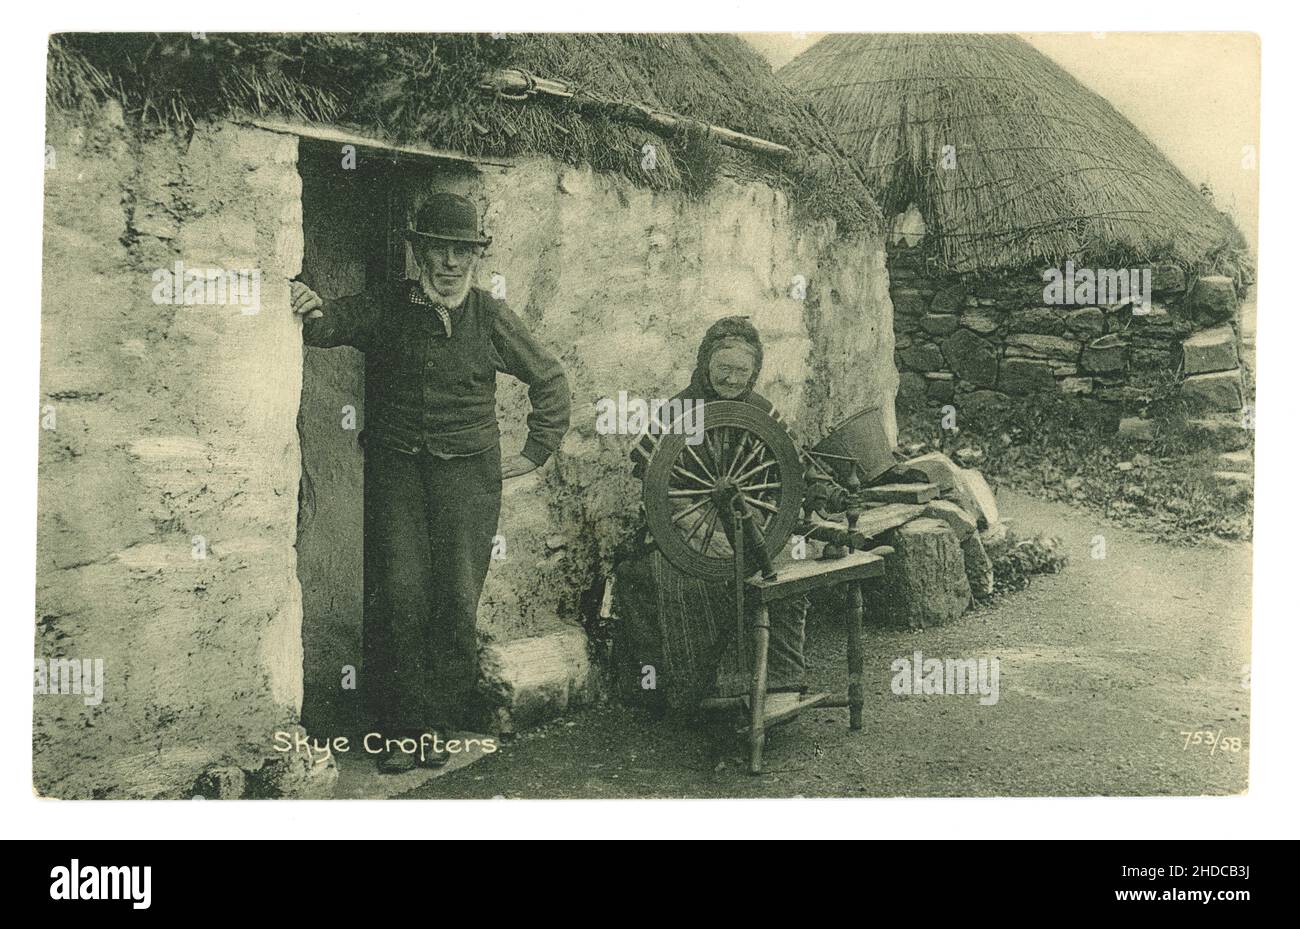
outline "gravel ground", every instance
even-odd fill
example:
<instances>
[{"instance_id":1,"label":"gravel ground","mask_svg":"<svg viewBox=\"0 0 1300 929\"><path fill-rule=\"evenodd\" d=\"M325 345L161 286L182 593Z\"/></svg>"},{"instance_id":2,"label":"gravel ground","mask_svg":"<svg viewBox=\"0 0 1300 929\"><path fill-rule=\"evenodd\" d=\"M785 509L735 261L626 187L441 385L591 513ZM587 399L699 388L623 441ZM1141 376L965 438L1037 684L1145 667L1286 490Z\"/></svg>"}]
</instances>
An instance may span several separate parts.
<instances>
[{"instance_id":1,"label":"gravel ground","mask_svg":"<svg viewBox=\"0 0 1300 929\"><path fill-rule=\"evenodd\" d=\"M999 505L1024 537L1041 528L1062 538L1072 561L1061 575L1035 577L1029 589L967 614L956 624L915 633L869 628L866 637L866 726L850 733L845 709L813 710L769 734L764 775L748 775L741 737L693 728L614 705L594 706L517 738L493 755L404 795L413 798L521 798L1166 795L1236 794L1246 790L1248 773L1251 550L1248 544L1214 543L1191 549L1168 546L1079 510L1003 490ZM903 696L891 693L891 663L920 649L927 658L999 658L999 702L985 707L972 695ZM809 618L809 681L815 691L845 688L842 628L834 619ZM1192 730L1216 733L1217 745L1186 744ZM1105 559L1092 558L1098 535L1104 536Z\"/></svg>"}]
</instances>

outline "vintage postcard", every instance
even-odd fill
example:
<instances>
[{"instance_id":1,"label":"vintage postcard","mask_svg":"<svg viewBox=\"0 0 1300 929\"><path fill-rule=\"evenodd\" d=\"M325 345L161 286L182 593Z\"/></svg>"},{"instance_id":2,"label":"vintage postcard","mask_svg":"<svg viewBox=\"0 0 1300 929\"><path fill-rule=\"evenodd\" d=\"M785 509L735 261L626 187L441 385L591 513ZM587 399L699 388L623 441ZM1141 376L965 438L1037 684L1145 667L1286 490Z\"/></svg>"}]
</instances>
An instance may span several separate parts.
<instances>
[{"instance_id":1,"label":"vintage postcard","mask_svg":"<svg viewBox=\"0 0 1300 929\"><path fill-rule=\"evenodd\" d=\"M1248 791L1251 748L1251 611L1260 42L1252 33L64 33L50 36L47 56L32 779L37 796L64 799L976 797L1238 795Z\"/></svg>"}]
</instances>

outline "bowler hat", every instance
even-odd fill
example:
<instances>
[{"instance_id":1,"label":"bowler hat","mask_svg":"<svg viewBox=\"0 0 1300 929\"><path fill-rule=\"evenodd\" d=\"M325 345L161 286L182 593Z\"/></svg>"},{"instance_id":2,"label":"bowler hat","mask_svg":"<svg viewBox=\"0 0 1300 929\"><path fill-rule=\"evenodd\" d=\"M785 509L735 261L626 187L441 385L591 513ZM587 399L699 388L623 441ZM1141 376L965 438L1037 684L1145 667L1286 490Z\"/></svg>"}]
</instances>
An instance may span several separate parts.
<instances>
[{"instance_id":1,"label":"bowler hat","mask_svg":"<svg viewBox=\"0 0 1300 929\"><path fill-rule=\"evenodd\" d=\"M468 243L484 246L490 245L491 238L483 236L480 229L477 208L468 198L451 193L439 192L430 197L418 211L414 226L404 231L406 238L413 241L419 238Z\"/></svg>"}]
</instances>

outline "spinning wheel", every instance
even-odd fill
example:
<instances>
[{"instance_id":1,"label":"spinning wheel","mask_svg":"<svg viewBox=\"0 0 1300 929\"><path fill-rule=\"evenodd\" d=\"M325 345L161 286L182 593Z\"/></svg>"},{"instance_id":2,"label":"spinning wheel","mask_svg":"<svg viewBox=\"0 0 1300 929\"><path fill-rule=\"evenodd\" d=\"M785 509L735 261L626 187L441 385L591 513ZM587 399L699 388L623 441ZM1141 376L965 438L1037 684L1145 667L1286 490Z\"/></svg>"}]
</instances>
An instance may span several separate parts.
<instances>
[{"instance_id":1,"label":"spinning wheel","mask_svg":"<svg viewBox=\"0 0 1300 929\"><path fill-rule=\"evenodd\" d=\"M679 570L705 580L734 582L737 635L749 627L752 661L749 697L707 697L700 706L708 710L749 711L750 773L761 773L766 729L812 706L849 707L851 729L861 729L864 694L862 683L862 600L860 582L883 574L886 548L853 553L836 561L804 560L774 571L770 561L785 545L802 509L804 489L803 462L792 440L778 422L750 404L732 401L713 401L696 410L704 421L682 423L695 427L661 435L649 458L643 478L643 500L648 527L660 551ZM848 678L848 696L837 699L828 693L782 695L769 707L767 688L770 619L769 604L832 585L843 585L847 592L846 622ZM764 569L755 574L753 561Z\"/></svg>"},{"instance_id":2,"label":"spinning wheel","mask_svg":"<svg viewBox=\"0 0 1300 929\"><path fill-rule=\"evenodd\" d=\"M767 563L784 547L798 519L804 493L802 464L794 443L778 422L750 404L734 401L712 401L697 410L704 423L689 423L694 429L660 435L643 477L643 500L649 531L666 558L681 571L700 578L719 581L733 579L736 569L735 519L743 512L751 514L762 554L755 553L748 540L740 539L741 547Z\"/></svg>"}]
</instances>

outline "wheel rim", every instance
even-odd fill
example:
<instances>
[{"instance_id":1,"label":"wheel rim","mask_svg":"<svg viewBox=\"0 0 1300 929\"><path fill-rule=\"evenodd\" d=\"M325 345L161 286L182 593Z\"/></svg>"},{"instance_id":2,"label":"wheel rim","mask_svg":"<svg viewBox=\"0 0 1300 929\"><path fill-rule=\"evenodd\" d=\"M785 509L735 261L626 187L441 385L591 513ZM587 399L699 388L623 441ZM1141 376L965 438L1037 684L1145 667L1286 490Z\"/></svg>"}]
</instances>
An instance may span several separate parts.
<instances>
[{"instance_id":1,"label":"wheel rim","mask_svg":"<svg viewBox=\"0 0 1300 929\"><path fill-rule=\"evenodd\" d=\"M803 498L803 474L797 449L781 424L752 405L735 401L712 401L704 405L702 439L697 445L687 444L688 435L675 433L659 436L645 472L642 495L649 529L659 549L675 567L696 577L728 581L734 574L733 551L723 524L726 514L718 510L716 490L725 482L737 487L751 509L769 558L774 557L784 546L797 521Z\"/></svg>"}]
</instances>

